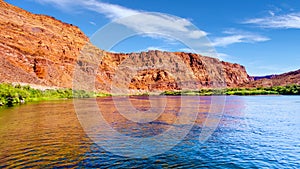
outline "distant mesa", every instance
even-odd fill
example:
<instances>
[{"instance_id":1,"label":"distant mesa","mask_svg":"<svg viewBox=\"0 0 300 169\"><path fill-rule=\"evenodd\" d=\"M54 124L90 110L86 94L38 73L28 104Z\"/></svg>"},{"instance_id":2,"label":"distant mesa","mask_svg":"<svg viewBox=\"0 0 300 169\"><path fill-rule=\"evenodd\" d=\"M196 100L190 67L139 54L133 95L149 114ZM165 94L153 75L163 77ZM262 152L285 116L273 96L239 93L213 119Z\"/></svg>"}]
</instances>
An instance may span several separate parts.
<instances>
[{"instance_id":1,"label":"distant mesa","mask_svg":"<svg viewBox=\"0 0 300 169\"><path fill-rule=\"evenodd\" d=\"M245 86L250 87L263 87L280 86L284 86L292 84L300 84L300 68L299 70L293 71L292 71L278 75L271 75L259 77L253 77L254 81L250 82L249 84L245 84Z\"/></svg>"}]
</instances>

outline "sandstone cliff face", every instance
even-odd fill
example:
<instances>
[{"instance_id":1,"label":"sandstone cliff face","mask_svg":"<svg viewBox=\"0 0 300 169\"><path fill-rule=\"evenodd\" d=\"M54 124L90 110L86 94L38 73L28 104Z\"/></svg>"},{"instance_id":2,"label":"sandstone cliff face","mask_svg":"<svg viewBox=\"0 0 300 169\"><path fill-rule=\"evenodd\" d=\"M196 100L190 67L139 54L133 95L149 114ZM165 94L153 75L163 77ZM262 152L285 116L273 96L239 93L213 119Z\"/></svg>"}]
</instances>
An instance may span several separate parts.
<instances>
[{"instance_id":1,"label":"sandstone cliff face","mask_svg":"<svg viewBox=\"0 0 300 169\"><path fill-rule=\"evenodd\" d=\"M35 15L1 1L0 2L0 55L1 59L0 76L1 77L0 81L19 82L33 83L52 86L71 87L70 82L72 79L72 74L75 61L82 47L89 39L76 27L54 19L54 18L42 15Z\"/></svg>"},{"instance_id":2,"label":"sandstone cliff face","mask_svg":"<svg viewBox=\"0 0 300 169\"><path fill-rule=\"evenodd\" d=\"M64 23L48 16L32 14L21 9L0 1L0 82L15 82L32 83L40 85L72 88L73 85L79 88L85 89L85 86L96 86L95 90L110 91L111 85L120 88L139 90L151 91L174 90L186 88L191 89L217 87L224 83L227 87L235 87L245 83L249 83L252 79L248 75L244 67L240 65L226 62L222 62L217 59L190 53L176 52L149 51L147 52L123 54L112 53L101 50L89 43L89 39L75 26Z\"/></svg>"},{"instance_id":3,"label":"sandstone cliff face","mask_svg":"<svg viewBox=\"0 0 300 169\"><path fill-rule=\"evenodd\" d=\"M244 84L252 82L254 79L248 75L244 66L235 63L223 62L222 62L224 69L224 71L226 75L226 83L228 87L238 87L243 85Z\"/></svg>"}]
</instances>

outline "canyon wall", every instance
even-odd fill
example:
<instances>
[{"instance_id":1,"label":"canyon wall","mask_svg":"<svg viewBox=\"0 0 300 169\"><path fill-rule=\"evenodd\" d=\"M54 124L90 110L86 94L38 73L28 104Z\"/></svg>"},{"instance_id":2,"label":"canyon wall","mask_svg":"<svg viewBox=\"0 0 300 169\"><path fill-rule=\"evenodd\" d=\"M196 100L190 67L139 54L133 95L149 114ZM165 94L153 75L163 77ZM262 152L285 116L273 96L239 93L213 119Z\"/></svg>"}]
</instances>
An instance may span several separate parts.
<instances>
[{"instance_id":1,"label":"canyon wall","mask_svg":"<svg viewBox=\"0 0 300 169\"><path fill-rule=\"evenodd\" d=\"M111 84L119 88L125 88L134 90L153 91L173 90L189 88L192 89L201 88L222 87L222 85L229 87L236 87L246 83L250 83L252 79L247 73L244 67L240 65L221 61L217 59L192 53L174 52L153 51L123 54L124 53L112 53L101 50L89 43L88 37L76 26L59 21L52 17L33 14L22 9L0 1L0 82L18 82L55 87L70 88L74 86L80 88L86 85L97 86L94 90L105 91L110 91Z\"/></svg>"}]
</instances>

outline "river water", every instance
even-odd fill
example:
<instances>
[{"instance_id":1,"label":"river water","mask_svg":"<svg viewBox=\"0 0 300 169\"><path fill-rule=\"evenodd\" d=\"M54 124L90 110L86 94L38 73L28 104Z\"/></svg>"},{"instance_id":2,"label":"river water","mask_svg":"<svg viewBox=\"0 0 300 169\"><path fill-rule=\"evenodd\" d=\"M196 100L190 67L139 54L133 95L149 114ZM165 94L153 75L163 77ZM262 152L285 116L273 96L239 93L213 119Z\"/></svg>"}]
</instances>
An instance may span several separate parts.
<instances>
[{"instance_id":1,"label":"river water","mask_svg":"<svg viewBox=\"0 0 300 169\"><path fill-rule=\"evenodd\" d=\"M199 168L204 167L219 168L300 168L300 96L227 96L226 100L218 99L208 96L202 97L180 96L152 97L143 96L125 97L120 96L91 99L55 101L48 101L37 103L31 103L10 108L0 108L0 168L95 168ZM221 106L222 113L213 113L212 106ZM201 134L206 133L208 137L200 140ZM220 100L218 104L212 103ZM144 113L132 111L137 110ZM150 100L154 102L152 106ZM163 139L158 139L161 135Z\"/></svg>"}]
</instances>

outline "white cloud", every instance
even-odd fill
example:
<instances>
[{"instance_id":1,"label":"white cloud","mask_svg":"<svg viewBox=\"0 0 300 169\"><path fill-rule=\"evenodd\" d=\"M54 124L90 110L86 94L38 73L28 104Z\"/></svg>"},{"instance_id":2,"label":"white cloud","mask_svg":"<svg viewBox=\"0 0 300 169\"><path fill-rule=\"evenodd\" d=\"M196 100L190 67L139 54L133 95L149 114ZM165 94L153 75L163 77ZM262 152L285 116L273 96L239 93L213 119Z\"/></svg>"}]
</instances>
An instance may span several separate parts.
<instances>
[{"instance_id":1,"label":"white cloud","mask_svg":"<svg viewBox=\"0 0 300 169\"><path fill-rule=\"evenodd\" d=\"M63 1L57 0L34 0L42 4L50 3L51 4L55 5L59 7L65 7L69 5L69 4L73 4L71 3L75 1L69 0L61 0Z\"/></svg>"},{"instance_id":2,"label":"white cloud","mask_svg":"<svg viewBox=\"0 0 300 169\"><path fill-rule=\"evenodd\" d=\"M224 61L230 59L234 58L233 57L225 53L218 53L216 50L212 49L210 50L206 50L206 51L201 53L202 56L205 56L217 58L220 60ZM178 50L181 52L190 53L197 53L196 51L190 48L182 48Z\"/></svg>"},{"instance_id":3,"label":"white cloud","mask_svg":"<svg viewBox=\"0 0 300 169\"><path fill-rule=\"evenodd\" d=\"M118 5L106 3L95 0L34 0L36 1L43 4L47 4L45 3L51 4L57 7L65 10L69 10L75 7L80 7L103 14L108 18L111 19L117 19L123 17L134 15L140 12L135 10L134 10L123 7Z\"/></svg>"},{"instance_id":4,"label":"white cloud","mask_svg":"<svg viewBox=\"0 0 300 169\"><path fill-rule=\"evenodd\" d=\"M275 14L273 11L268 11L268 12L272 17L276 15Z\"/></svg>"},{"instance_id":5,"label":"white cloud","mask_svg":"<svg viewBox=\"0 0 300 169\"><path fill-rule=\"evenodd\" d=\"M187 19L167 15L163 14L153 13L146 13L142 11L130 9L125 7L113 4L105 3L100 1L94 0L35 0L41 3L48 3L60 8L64 9L69 10L75 7L79 7L88 10L96 12L104 15L111 20L123 18L125 19L119 20L118 19L118 23L126 26L138 32L143 32L149 34L154 34L151 36L165 37L166 34L171 35L180 35L185 36L188 38L197 39L207 35L207 33L203 31L193 28L193 24ZM136 15L141 14L136 17L130 17L126 19L126 17Z\"/></svg>"},{"instance_id":6,"label":"white cloud","mask_svg":"<svg viewBox=\"0 0 300 169\"><path fill-rule=\"evenodd\" d=\"M124 18L121 20L117 21L117 23L124 25L138 32L140 32L150 34L155 37L159 37L162 36L166 38L169 36L181 36L186 38L197 39L207 35L207 33L203 31L198 30L195 28L193 28L193 24L188 20L186 19L159 13L140 13L140 15L126 18Z\"/></svg>"},{"instance_id":7,"label":"white cloud","mask_svg":"<svg viewBox=\"0 0 300 169\"><path fill-rule=\"evenodd\" d=\"M92 21L88 22L92 25L96 26L96 23Z\"/></svg>"},{"instance_id":8,"label":"white cloud","mask_svg":"<svg viewBox=\"0 0 300 169\"><path fill-rule=\"evenodd\" d=\"M196 51L190 48L182 48L180 49L179 50L179 51L187 53L196 53Z\"/></svg>"},{"instance_id":9,"label":"white cloud","mask_svg":"<svg viewBox=\"0 0 300 169\"><path fill-rule=\"evenodd\" d=\"M150 46L151 47L149 47L145 50L142 51L156 50L163 51L167 51L169 50L161 47Z\"/></svg>"},{"instance_id":10,"label":"white cloud","mask_svg":"<svg viewBox=\"0 0 300 169\"><path fill-rule=\"evenodd\" d=\"M225 53L217 53L217 55L219 59L224 61L229 59L233 57Z\"/></svg>"},{"instance_id":11,"label":"white cloud","mask_svg":"<svg viewBox=\"0 0 300 169\"><path fill-rule=\"evenodd\" d=\"M269 38L261 35L249 32L237 30L235 29L229 29L229 30L222 32L228 36L221 37L217 37L212 40L212 45L216 47L225 47L232 44L239 43L249 43L262 42L270 40Z\"/></svg>"},{"instance_id":12,"label":"white cloud","mask_svg":"<svg viewBox=\"0 0 300 169\"><path fill-rule=\"evenodd\" d=\"M271 16L260 18L255 18L247 20L242 23L247 24L254 24L260 27L265 28L285 29L300 29L300 13L292 13L281 15L275 15L275 13L270 13Z\"/></svg>"},{"instance_id":13,"label":"white cloud","mask_svg":"<svg viewBox=\"0 0 300 169\"><path fill-rule=\"evenodd\" d=\"M94 0L76 0L78 1L82 4L84 8L89 9L89 10L104 14L107 18L112 19L116 19L129 16L134 15L139 13L139 11L134 10L123 7L118 5L106 3Z\"/></svg>"}]
</instances>

